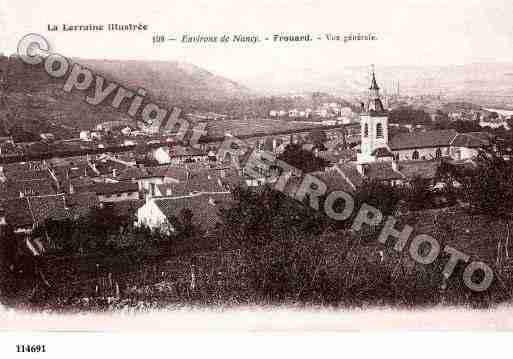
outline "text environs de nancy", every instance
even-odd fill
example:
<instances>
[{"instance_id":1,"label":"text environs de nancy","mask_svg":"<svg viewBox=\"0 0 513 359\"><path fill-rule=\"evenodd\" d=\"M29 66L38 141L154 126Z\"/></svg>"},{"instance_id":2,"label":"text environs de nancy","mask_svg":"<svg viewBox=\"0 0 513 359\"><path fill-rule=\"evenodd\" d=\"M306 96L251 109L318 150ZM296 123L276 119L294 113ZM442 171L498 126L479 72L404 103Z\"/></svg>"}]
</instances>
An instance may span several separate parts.
<instances>
[{"instance_id":1,"label":"text environs de nancy","mask_svg":"<svg viewBox=\"0 0 513 359\"><path fill-rule=\"evenodd\" d=\"M180 36L179 38L182 43L225 43L229 42L250 43L255 43L263 41L280 42L309 42L317 40L340 41L344 42L353 41L368 41L377 40L376 34L372 33L354 33L349 33L344 34L334 33L326 33L321 35L303 34L274 34L266 36L261 36L253 34L225 34L221 35L215 34L193 34L187 33Z\"/></svg>"}]
</instances>

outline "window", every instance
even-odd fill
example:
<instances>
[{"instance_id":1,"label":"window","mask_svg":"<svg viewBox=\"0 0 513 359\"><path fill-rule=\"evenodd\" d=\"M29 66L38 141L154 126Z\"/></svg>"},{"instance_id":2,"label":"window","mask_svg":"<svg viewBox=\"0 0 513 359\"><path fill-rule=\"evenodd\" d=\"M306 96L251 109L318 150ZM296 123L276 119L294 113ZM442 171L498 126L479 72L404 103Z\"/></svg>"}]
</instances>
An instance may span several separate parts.
<instances>
[{"instance_id":1,"label":"window","mask_svg":"<svg viewBox=\"0 0 513 359\"><path fill-rule=\"evenodd\" d=\"M419 158L419 152L416 150L415 150L412 155L412 159L414 160L418 160Z\"/></svg>"},{"instance_id":2,"label":"window","mask_svg":"<svg viewBox=\"0 0 513 359\"><path fill-rule=\"evenodd\" d=\"M383 127L381 123L378 123L376 127L376 138L383 138Z\"/></svg>"},{"instance_id":3,"label":"window","mask_svg":"<svg viewBox=\"0 0 513 359\"><path fill-rule=\"evenodd\" d=\"M442 157L442 152L440 148L437 148L435 155L436 158L438 159Z\"/></svg>"},{"instance_id":4,"label":"window","mask_svg":"<svg viewBox=\"0 0 513 359\"><path fill-rule=\"evenodd\" d=\"M368 131L369 133L368 124L365 124L364 129L364 137L368 137Z\"/></svg>"}]
</instances>

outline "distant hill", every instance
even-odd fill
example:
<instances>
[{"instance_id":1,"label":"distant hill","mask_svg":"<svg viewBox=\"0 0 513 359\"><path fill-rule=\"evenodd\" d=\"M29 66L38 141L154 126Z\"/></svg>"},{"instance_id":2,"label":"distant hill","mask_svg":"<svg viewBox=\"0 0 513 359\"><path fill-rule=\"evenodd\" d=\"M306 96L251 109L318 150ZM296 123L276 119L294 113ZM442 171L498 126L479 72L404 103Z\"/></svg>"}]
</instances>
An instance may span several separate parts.
<instances>
[{"instance_id":1,"label":"distant hill","mask_svg":"<svg viewBox=\"0 0 513 359\"><path fill-rule=\"evenodd\" d=\"M451 101L462 101L476 103L483 106L513 107L513 62L510 63L477 63L462 65L430 66L376 66L376 75L379 85L383 91L389 94L396 94L398 81L400 94L413 96L431 94L436 95L440 94ZM284 74L268 79L264 77L253 77L244 83L259 91L267 90L270 94L279 94L299 91L321 91L344 97L349 100L365 96L370 83L369 75L370 63L360 66L338 66L315 69L306 68L302 71L295 71L293 75Z\"/></svg>"},{"instance_id":2,"label":"distant hill","mask_svg":"<svg viewBox=\"0 0 513 359\"><path fill-rule=\"evenodd\" d=\"M26 65L16 56L0 58L0 68L6 73L7 87L3 96L3 112L0 112L0 135L5 135L6 130L20 124L25 130L37 133L51 132L64 136L82 129L89 128L101 122L121 120L128 117L124 109L116 110L109 105L114 95L112 93L100 106L92 106L84 101L86 94L78 90L68 93L62 90L64 80L51 78L41 66ZM245 87L227 79L190 64L175 62L96 60L74 59L74 61L89 68L95 73L103 76L109 81L114 81L132 90L143 88L147 90L146 100L170 109L175 106L180 107L184 112L193 110L208 111L220 104L254 98L255 94ZM6 112L5 107L11 110Z\"/></svg>"}]
</instances>

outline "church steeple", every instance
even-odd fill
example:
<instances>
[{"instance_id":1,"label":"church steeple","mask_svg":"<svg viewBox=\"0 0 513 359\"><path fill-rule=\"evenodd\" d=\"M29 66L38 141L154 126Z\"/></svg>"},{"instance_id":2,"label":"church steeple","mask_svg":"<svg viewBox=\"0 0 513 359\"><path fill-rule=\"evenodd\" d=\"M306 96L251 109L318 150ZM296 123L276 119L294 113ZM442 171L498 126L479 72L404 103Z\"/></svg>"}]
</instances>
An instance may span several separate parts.
<instances>
[{"instance_id":1,"label":"church steeple","mask_svg":"<svg viewBox=\"0 0 513 359\"><path fill-rule=\"evenodd\" d=\"M369 89L369 95L367 109L360 114L361 132L361 140L360 151L357 155L357 163L368 163L391 158L390 152L388 148L388 119L387 112L384 107L380 97L379 88L375 75L374 66L372 66L371 75L371 83Z\"/></svg>"},{"instance_id":2,"label":"church steeple","mask_svg":"<svg viewBox=\"0 0 513 359\"><path fill-rule=\"evenodd\" d=\"M375 75L374 65L372 65L371 74L371 84L369 90L369 96L368 111L371 112L376 112L381 113L385 112L385 110L381 100L379 91L380 89L377 83Z\"/></svg>"},{"instance_id":3,"label":"church steeple","mask_svg":"<svg viewBox=\"0 0 513 359\"><path fill-rule=\"evenodd\" d=\"M380 91L378 90L380 89L379 86L377 84L377 82L375 77L374 64L372 67L372 76L371 85L369 89L370 90Z\"/></svg>"}]
</instances>

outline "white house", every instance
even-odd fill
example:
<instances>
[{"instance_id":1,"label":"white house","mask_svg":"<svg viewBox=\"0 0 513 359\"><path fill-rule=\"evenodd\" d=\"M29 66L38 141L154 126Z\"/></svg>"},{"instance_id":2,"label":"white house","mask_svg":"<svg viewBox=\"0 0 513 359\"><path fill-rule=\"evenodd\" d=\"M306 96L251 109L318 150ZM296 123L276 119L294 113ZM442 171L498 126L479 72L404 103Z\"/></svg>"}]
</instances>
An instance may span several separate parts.
<instances>
[{"instance_id":1,"label":"white house","mask_svg":"<svg viewBox=\"0 0 513 359\"><path fill-rule=\"evenodd\" d=\"M212 193L202 192L185 196L173 197L157 197L149 198L144 205L137 210L137 220L136 225L141 226L146 226L154 230L158 230L168 234L175 231L176 221L183 221L184 211L189 210L192 215L191 220L193 225L207 231L216 227L220 220L218 214L220 208L229 204L231 200L231 193Z\"/></svg>"}]
</instances>

